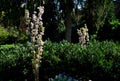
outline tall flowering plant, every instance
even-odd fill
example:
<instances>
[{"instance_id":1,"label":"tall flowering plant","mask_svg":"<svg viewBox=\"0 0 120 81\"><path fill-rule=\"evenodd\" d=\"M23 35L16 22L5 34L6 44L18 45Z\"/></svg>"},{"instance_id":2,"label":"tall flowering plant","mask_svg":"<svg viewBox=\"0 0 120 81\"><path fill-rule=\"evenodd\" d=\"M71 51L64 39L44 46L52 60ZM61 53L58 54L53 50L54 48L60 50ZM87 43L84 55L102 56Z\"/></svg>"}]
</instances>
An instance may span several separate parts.
<instances>
[{"instance_id":1,"label":"tall flowering plant","mask_svg":"<svg viewBox=\"0 0 120 81\"><path fill-rule=\"evenodd\" d=\"M35 77L35 81L39 81L39 65L41 61L41 54L42 56L44 41L43 43L42 37L44 34L44 29L43 25L42 16L44 12L44 6L39 6L38 8L37 6L38 12L34 11L31 17L30 16L29 10L25 10L25 23L27 27L26 33L27 32L29 34L31 43L33 44L31 45L35 47L30 50L32 50L33 58L32 60L33 70Z\"/></svg>"},{"instance_id":2,"label":"tall flowering plant","mask_svg":"<svg viewBox=\"0 0 120 81\"><path fill-rule=\"evenodd\" d=\"M80 29L77 29L77 33L79 36L79 44L82 46L88 45L87 44L89 41L89 36L88 29L86 24L85 23L83 28L82 26Z\"/></svg>"}]
</instances>

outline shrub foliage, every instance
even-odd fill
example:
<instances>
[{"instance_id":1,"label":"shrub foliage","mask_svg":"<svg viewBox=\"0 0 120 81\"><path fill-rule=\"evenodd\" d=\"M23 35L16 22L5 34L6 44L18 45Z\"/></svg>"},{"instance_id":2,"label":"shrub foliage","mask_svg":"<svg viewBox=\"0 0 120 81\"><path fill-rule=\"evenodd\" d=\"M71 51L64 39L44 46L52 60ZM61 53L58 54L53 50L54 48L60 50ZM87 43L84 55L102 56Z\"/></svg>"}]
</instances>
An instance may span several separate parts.
<instances>
[{"instance_id":1,"label":"shrub foliage","mask_svg":"<svg viewBox=\"0 0 120 81\"><path fill-rule=\"evenodd\" d=\"M44 50L42 58L42 62L40 65L40 78L42 81L46 81L50 78L51 78L60 73L65 73L69 75L67 76L71 76L77 79L83 79L87 80L91 79L94 81L111 81L119 81L120 77L120 69L119 71L120 63L120 47L119 43L115 43L110 41L106 41L100 42L93 40L95 41L91 41L86 47L82 47L78 44L76 44L70 43L66 41L62 41L59 43L52 43L51 41L47 41L44 46ZM31 61L32 55L29 48L31 46L28 44L24 45L18 44L19 45L14 45L6 47L7 46L0 46L0 79L4 80L8 79L7 80L19 81L18 80L22 81L26 79L29 81L33 79L34 77L32 72L32 68Z\"/></svg>"}]
</instances>

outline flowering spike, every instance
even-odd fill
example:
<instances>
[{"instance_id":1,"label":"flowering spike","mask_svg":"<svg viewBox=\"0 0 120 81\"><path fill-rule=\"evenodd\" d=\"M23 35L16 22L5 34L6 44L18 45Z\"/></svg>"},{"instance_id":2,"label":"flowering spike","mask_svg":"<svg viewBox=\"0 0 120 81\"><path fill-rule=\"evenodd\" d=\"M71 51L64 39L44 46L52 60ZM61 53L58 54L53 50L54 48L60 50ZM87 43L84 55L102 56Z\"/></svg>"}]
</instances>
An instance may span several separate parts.
<instances>
[{"instance_id":1,"label":"flowering spike","mask_svg":"<svg viewBox=\"0 0 120 81\"><path fill-rule=\"evenodd\" d=\"M44 12L44 6L39 6L38 9L39 12L37 13L38 12L34 11L31 18L29 16L29 10L25 10L25 16L26 22L28 25L28 30L29 28L31 42L33 45L34 46L38 47L36 48L38 49L33 48L32 50L33 54L32 65L33 63L33 69L35 76L35 81L39 81L39 64L41 61L41 57L42 59L41 54L42 56L44 41L43 43L42 37L44 34L44 29L46 28L43 27L42 16Z\"/></svg>"}]
</instances>

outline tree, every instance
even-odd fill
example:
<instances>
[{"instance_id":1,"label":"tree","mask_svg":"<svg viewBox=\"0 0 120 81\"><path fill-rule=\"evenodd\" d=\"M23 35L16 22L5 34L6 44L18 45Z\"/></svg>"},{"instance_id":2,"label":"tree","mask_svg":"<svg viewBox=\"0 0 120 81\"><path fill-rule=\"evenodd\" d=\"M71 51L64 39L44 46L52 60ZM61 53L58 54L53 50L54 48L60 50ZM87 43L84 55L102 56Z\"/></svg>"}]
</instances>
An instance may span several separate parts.
<instances>
[{"instance_id":1,"label":"tree","mask_svg":"<svg viewBox=\"0 0 120 81\"><path fill-rule=\"evenodd\" d=\"M22 0L13 0L9 1L9 0L8 1L4 0L1 0L0 3L0 12L4 11L5 15L3 19L2 20L2 24L4 24L6 28L9 24L10 27L10 25L14 25L18 26L19 24L19 20L20 16L23 12L21 8L20 7L20 6L22 2Z\"/></svg>"},{"instance_id":2,"label":"tree","mask_svg":"<svg viewBox=\"0 0 120 81\"><path fill-rule=\"evenodd\" d=\"M48 38L52 41L59 42L61 39L60 34L58 28L60 18L58 17L60 17L58 7L59 7L58 4L58 0L49 0L45 2L47 4L44 5L45 9L45 13L43 15L43 21L45 22L44 25L46 27L45 30L45 36L44 37L45 39Z\"/></svg>"},{"instance_id":3,"label":"tree","mask_svg":"<svg viewBox=\"0 0 120 81\"><path fill-rule=\"evenodd\" d=\"M71 33L72 27L74 23L73 20L75 20L74 16L75 17L74 13L75 14L76 14L75 11L72 10L76 8L76 6L74 6L75 4L73 0L66 1L60 0L46 0L45 8L45 12L43 17L45 24L44 24L46 28L45 33L45 37L46 37L53 41L57 41L57 42L63 39L64 38L68 40L69 41L71 41ZM66 35L63 35L64 34Z\"/></svg>"},{"instance_id":4,"label":"tree","mask_svg":"<svg viewBox=\"0 0 120 81\"><path fill-rule=\"evenodd\" d=\"M80 18L79 17L80 14L77 13L81 10L79 8L78 10L78 5L82 7L80 8L83 8L83 5L79 3L82 3L80 2L84 3L84 0L66 0L62 1L64 0L59 0L60 4L60 8L62 11L64 21L65 27L66 25L65 35L65 39L69 41L70 43L71 41L72 27L74 25L74 21L77 19L78 22Z\"/></svg>"},{"instance_id":5,"label":"tree","mask_svg":"<svg viewBox=\"0 0 120 81\"><path fill-rule=\"evenodd\" d=\"M106 18L110 9L111 9L111 5L113 5L113 1L111 0L93 0L95 1L91 0L87 0L86 8L85 12L86 14L85 18L86 16L86 21L88 25L89 31L90 29L90 34L97 34L100 28L103 27L103 26L105 23Z\"/></svg>"}]
</instances>

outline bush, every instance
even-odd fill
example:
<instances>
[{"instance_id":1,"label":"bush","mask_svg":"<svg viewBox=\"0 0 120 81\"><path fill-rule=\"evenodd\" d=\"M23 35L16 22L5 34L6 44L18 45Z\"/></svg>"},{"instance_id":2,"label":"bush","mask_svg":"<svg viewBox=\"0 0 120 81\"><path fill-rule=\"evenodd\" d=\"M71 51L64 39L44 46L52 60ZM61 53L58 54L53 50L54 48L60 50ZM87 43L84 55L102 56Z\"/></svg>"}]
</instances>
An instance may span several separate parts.
<instances>
[{"instance_id":1,"label":"bush","mask_svg":"<svg viewBox=\"0 0 120 81\"><path fill-rule=\"evenodd\" d=\"M51 41L47 41L44 46L44 49L42 57L42 62L40 65L40 77L41 81L48 81L49 78L53 77L58 74L63 73L63 72L69 76L73 77L77 79L81 79L87 81L90 79L91 79L94 81L119 81L120 73L119 66L120 68L120 47L119 43L115 43L110 41L107 41L99 42L95 40L89 42L89 45L85 46L87 47L82 47L78 44L76 44L70 43L66 41L62 41L59 43L52 43ZM25 45L17 44L19 45L15 45L9 46L10 45L4 46L0 46L0 76L1 76L3 81L8 80L18 81L23 81L26 79L29 81L33 80L34 77L32 71L32 63L31 65L32 54L31 54L29 49L28 49L30 45ZM9 74L9 78L8 76Z\"/></svg>"},{"instance_id":2,"label":"bush","mask_svg":"<svg viewBox=\"0 0 120 81\"><path fill-rule=\"evenodd\" d=\"M120 45L110 41L106 41L100 42L93 40L95 41L91 41L88 46L84 47L80 47L80 45L78 44L73 44L66 41L63 41L59 43L54 43L48 42L45 44L43 56L42 67L42 71L44 72L43 77L46 76L45 78L48 79L46 78L52 77L59 73L64 72L69 75L79 79L80 78L88 80L91 79L96 81L100 81L107 80L115 81L119 80L120 74L119 76L119 71L118 67L120 67L119 64L120 60L120 52L117 51L120 50ZM46 68L47 67L49 68Z\"/></svg>"},{"instance_id":3,"label":"bush","mask_svg":"<svg viewBox=\"0 0 120 81\"><path fill-rule=\"evenodd\" d=\"M27 41L28 41L28 35L27 34L22 32L21 30L20 32L16 26L11 26L8 28L4 28L1 24L0 26L0 44L8 44L17 43L18 41L23 43ZM9 30L9 31L8 32L8 30Z\"/></svg>"},{"instance_id":4,"label":"bush","mask_svg":"<svg viewBox=\"0 0 120 81\"><path fill-rule=\"evenodd\" d=\"M15 81L24 81L26 79L30 80L28 81L33 80L33 77L30 76L33 76L32 69L31 61L32 57L31 58L30 50L26 47L28 47L28 45L16 44L18 45L13 44L11 45L1 45L0 48L0 81L6 81L10 80Z\"/></svg>"},{"instance_id":5,"label":"bush","mask_svg":"<svg viewBox=\"0 0 120 81\"><path fill-rule=\"evenodd\" d=\"M1 26L3 25L0 25L0 26L0 44L4 43L4 41L8 38L9 34L5 28Z\"/></svg>"}]
</instances>

